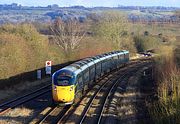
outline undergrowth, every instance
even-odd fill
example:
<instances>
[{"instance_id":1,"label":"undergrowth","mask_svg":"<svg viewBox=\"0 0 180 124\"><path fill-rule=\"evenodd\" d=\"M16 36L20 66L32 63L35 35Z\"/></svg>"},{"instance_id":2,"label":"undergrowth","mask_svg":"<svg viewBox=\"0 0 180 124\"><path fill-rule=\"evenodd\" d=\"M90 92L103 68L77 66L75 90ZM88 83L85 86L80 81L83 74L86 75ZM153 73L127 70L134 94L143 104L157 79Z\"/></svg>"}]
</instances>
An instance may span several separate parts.
<instances>
[{"instance_id":1,"label":"undergrowth","mask_svg":"<svg viewBox=\"0 0 180 124\"><path fill-rule=\"evenodd\" d=\"M149 110L151 117L156 124L179 124L180 122L180 71L178 67L176 65L174 55L174 49L170 46L165 46L161 48L160 47L160 52L162 52L162 54L160 54L160 56L155 59L156 64L155 71L156 72L155 77L158 86L157 90L158 100L148 104Z\"/></svg>"}]
</instances>

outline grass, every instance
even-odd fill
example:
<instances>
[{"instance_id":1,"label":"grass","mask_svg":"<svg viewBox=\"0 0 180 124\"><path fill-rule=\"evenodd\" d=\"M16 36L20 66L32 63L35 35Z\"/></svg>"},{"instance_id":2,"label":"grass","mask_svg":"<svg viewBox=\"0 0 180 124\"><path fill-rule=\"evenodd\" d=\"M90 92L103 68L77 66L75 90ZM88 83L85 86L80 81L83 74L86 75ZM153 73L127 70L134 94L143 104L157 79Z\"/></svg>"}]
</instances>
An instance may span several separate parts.
<instances>
[{"instance_id":1,"label":"grass","mask_svg":"<svg viewBox=\"0 0 180 124\"><path fill-rule=\"evenodd\" d=\"M3 124L11 123L16 124L20 124L27 123L27 120L30 119L31 116L33 111L24 107L20 108L16 108L12 111L10 111L7 113L1 116L0 117L0 123Z\"/></svg>"},{"instance_id":2,"label":"grass","mask_svg":"<svg viewBox=\"0 0 180 124\"><path fill-rule=\"evenodd\" d=\"M164 75L164 78L160 85L159 84L158 91L159 101L154 102L153 104L149 105L149 111L153 120L158 124L178 124L180 121L180 85L180 72L176 72L174 69L172 73L171 71L168 75Z\"/></svg>"},{"instance_id":3,"label":"grass","mask_svg":"<svg viewBox=\"0 0 180 124\"><path fill-rule=\"evenodd\" d=\"M157 124L178 124L180 121L180 76L180 70L177 66L177 63L175 63L174 48L171 46L164 46L159 48L159 52L161 53L159 57L155 59L156 65L155 67L156 71L155 78L158 85L157 95L158 95L159 100L148 104L149 110L151 117L154 121Z\"/></svg>"},{"instance_id":4,"label":"grass","mask_svg":"<svg viewBox=\"0 0 180 124\"><path fill-rule=\"evenodd\" d=\"M130 24L129 26L131 27L129 31L130 32L136 32L140 34L142 34L145 32L143 31L147 31L149 32L153 35L157 35L161 33L165 36L179 36L180 32L180 26L177 24Z\"/></svg>"},{"instance_id":5,"label":"grass","mask_svg":"<svg viewBox=\"0 0 180 124\"><path fill-rule=\"evenodd\" d=\"M49 80L51 79L47 78L42 80L31 82L22 82L10 88L4 89L0 89L0 103L1 103L10 99L15 98L18 96L22 96L22 95L27 93L32 92L36 89L37 89L50 83Z\"/></svg>"}]
</instances>

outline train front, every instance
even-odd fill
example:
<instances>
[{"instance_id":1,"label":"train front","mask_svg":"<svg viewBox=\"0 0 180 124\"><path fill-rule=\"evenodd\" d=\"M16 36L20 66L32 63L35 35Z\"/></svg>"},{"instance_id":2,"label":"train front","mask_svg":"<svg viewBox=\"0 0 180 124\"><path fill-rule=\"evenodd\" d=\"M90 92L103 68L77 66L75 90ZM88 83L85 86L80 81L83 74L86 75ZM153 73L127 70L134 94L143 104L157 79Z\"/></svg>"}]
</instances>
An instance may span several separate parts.
<instances>
[{"instance_id":1,"label":"train front","mask_svg":"<svg viewBox=\"0 0 180 124\"><path fill-rule=\"evenodd\" d=\"M56 103L71 104L73 103L74 99L75 89L74 87L75 77L71 71L67 70L62 70L55 72L52 77L52 93L53 99Z\"/></svg>"}]
</instances>

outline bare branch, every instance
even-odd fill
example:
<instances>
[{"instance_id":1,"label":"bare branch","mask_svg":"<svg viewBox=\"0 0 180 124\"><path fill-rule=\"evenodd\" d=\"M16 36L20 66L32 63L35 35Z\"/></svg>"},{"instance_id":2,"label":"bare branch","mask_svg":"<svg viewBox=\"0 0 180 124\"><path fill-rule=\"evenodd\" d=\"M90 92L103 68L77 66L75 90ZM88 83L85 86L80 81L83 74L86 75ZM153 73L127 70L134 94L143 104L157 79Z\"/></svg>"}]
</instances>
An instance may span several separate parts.
<instances>
[{"instance_id":1,"label":"bare branch","mask_svg":"<svg viewBox=\"0 0 180 124\"><path fill-rule=\"evenodd\" d=\"M57 18L54 23L50 28L50 29L52 32L54 36L55 43L63 50L65 54L69 54L69 55L77 49L79 48L80 44L80 43L84 37L86 33L82 23L81 24L78 20L74 19L70 19L66 21L65 22L58 18Z\"/></svg>"}]
</instances>

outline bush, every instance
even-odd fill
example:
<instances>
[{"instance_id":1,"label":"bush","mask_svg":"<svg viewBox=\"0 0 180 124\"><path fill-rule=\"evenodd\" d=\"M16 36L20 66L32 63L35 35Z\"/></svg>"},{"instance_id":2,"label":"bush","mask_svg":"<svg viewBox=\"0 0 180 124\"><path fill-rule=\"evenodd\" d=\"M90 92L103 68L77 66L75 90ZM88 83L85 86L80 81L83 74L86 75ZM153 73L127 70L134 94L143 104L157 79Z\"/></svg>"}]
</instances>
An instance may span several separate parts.
<instances>
[{"instance_id":1,"label":"bush","mask_svg":"<svg viewBox=\"0 0 180 124\"><path fill-rule=\"evenodd\" d=\"M136 35L135 37L134 35L133 41L134 39L135 46L138 52L144 52L148 50L157 49L157 48L160 44L159 39L155 37L151 36L144 36Z\"/></svg>"},{"instance_id":2,"label":"bush","mask_svg":"<svg viewBox=\"0 0 180 124\"><path fill-rule=\"evenodd\" d=\"M40 68L44 67L46 59L47 60L52 60L54 64L58 64L63 61L63 57L61 53L60 55L60 50L55 48L57 47L52 45L50 47L47 36L44 36L37 32L36 28L31 24L22 24L14 25L8 24L0 27L0 60L1 58L0 65L0 79L7 78L18 74L21 73L34 70Z\"/></svg>"},{"instance_id":3,"label":"bush","mask_svg":"<svg viewBox=\"0 0 180 124\"><path fill-rule=\"evenodd\" d=\"M0 34L0 45L1 43L0 52L0 78L6 78L13 75L21 72L29 68L29 60L28 56L31 56L31 52L28 48L28 45L27 45L22 37L14 35L15 34L2 33L4 34Z\"/></svg>"}]
</instances>

